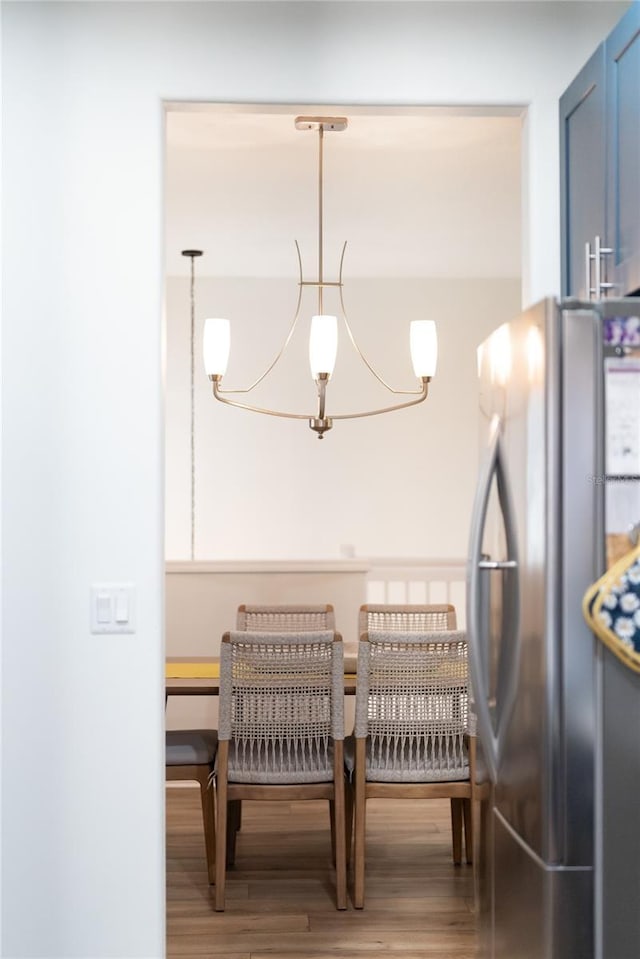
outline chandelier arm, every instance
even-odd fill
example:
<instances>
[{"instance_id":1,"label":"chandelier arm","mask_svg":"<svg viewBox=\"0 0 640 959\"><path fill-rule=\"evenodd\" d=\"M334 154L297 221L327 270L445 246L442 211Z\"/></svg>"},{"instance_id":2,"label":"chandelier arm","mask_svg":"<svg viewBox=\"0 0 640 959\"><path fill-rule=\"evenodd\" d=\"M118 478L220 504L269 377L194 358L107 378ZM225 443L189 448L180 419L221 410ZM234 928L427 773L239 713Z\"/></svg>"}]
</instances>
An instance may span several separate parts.
<instances>
[{"instance_id":1,"label":"chandelier arm","mask_svg":"<svg viewBox=\"0 0 640 959\"><path fill-rule=\"evenodd\" d=\"M213 385L213 392L214 398L223 403L239 409L243 409L248 411L284 418L303 420L308 420L315 414L298 414L279 411L258 407L231 399L220 391L216 378L211 377ZM241 392L236 390L232 391L226 391L226 393Z\"/></svg>"},{"instance_id":2,"label":"chandelier arm","mask_svg":"<svg viewBox=\"0 0 640 959\"><path fill-rule=\"evenodd\" d=\"M298 263L299 283L299 287L302 288L303 284L303 272L302 259L299 245L297 240L294 240L297 256Z\"/></svg>"},{"instance_id":3,"label":"chandelier arm","mask_svg":"<svg viewBox=\"0 0 640 959\"><path fill-rule=\"evenodd\" d=\"M345 240L342 248L339 265L339 270L338 285L342 290L343 280L343 265L348 241Z\"/></svg>"},{"instance_id":4,"label":"chandelier arm","mask_svg":"<svg viewBox=\"0 0 640 959\"><path fill-rule=\"evenodd\" d=\"M368 360L358 345L349 323L343 297L342 286L339 286L339 292L340 302L343 320L350 340L354 348L363 362L372 374L386 390L396 395L413 395L420 391L412 390L396 389L389 384L376 370ZM391 407L394 409L399 407Z\"/></svg>"},{"instance_id":5,"label":"chandelier arm","mask_svg":"<svg viewBox=\"0 0 640 959\"><path fill-rule=\"evenodd\" d=\"M375 410L344 414L331 414L331 420L338 420L362 418L377 415L407 408L420 404L428 397L428 385L431 378L424 377L422 381L423 385L421 391L412 391L419 394L417 398L409 401L381 408ZM410 391L391 391L394 392L400 392L409 393Z\"/></svg>"},{"instance_id":6,"label":"chandelier arm","mask_svg":"<svg viewBox=\"0 0 640 959\"><path fill-rule=\"evenodd\" d=\"M270 373L280 359L287 347L294 333L300 314L303 289L302 278L302 261L299 246L297 240L295 242L298 258L300 282L298 288L298 296L293 320L289 329L288 333L282 346L272 362L260 376L249 386L245 388L236 388L223 390L218 388L216 395L221 393L230 394L249 393ZM251 409L251 407L245 407Z\"/></svg>"}]
</instances>

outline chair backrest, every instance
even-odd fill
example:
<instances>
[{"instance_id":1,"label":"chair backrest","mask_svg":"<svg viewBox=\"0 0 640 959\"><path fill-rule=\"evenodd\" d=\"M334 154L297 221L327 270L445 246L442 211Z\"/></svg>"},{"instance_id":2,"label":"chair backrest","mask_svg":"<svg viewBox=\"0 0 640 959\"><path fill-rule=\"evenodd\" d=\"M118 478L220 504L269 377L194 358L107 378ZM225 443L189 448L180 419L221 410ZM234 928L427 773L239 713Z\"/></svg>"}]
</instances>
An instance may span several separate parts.
<instances>
[{"instance_id":1,"label":"chair backrest","mask_svg":"<svg viewBox=\"0 0 640 959\"><path fill-rule=\"evenodd\" d=\"M457 629L457 624L455 607L451 604L403 605L381 604L368 604L360 606L358 636L368 631L401 632L419 632L453 630Z\"/></svg>"},{"instance_id":2,"label":"chair backrest","mask_svg":"<svg viewBox=\"0 0 640 959\"><path fill-rule=\"evenodd\" d=\"M464 738L470 731L469 688L466 633L459 631L421 633L377 632L363 633L358 648L355 730L356 738L367 738L367 779L374 781L445 781L465 779L469 776L468 753Z\"/></svg>"},{"instance_id":3,"label":"chair backrest","mask_svg":"<svg viewBox=\"0 0 640 959\"><path fill-rule=\"evenodd\" d=\"M324 782L333 780L333 741L344 739L344 687L343 648L340 635L331 630L314 632L231 632L224 635L221 647L219 705L219 741L229 740L229 777L230 781L273 784L285 783Z\"/></svg>"},{"instance_id":4,"label":"chair backrest","mask_svg":"<svg viewBox=\"0 0 640 959\"><path fill-rule=\"evenodd\" d=\"M237 614L236 629L256 632L267 631L283 632L288 631L297 633L306 630L319 631L335 629L335 618L334 609L331 604L319 605L243 605L238 608Z\"/></svg>"}]
</instances>

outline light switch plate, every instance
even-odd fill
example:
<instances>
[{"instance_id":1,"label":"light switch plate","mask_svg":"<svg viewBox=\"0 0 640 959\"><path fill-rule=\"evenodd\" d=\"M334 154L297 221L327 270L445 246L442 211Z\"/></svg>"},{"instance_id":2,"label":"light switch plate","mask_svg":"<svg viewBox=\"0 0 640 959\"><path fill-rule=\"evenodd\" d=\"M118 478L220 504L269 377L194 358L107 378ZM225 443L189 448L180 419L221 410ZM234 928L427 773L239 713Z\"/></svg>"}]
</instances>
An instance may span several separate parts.
<instances>
[{"instance_id":1,"label":"light switch plate","mask_svg":"<svg viewBox=\"0 0 640 959\"><path fill-rule=\"evenodd\" d=\"M103 583L91 585L90 590L90 628L92 634L130 634L135 632L135 587L133 583Z\"/></svg>"}]
</instances>

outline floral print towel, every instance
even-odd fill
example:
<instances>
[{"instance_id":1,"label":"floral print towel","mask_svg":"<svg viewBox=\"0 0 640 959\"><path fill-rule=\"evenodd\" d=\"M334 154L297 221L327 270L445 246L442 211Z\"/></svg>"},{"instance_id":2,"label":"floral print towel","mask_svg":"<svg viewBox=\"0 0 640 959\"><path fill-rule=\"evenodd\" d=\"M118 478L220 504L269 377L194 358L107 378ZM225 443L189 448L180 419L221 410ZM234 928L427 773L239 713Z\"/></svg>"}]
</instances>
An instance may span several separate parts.
<instances>
[{"instance_id":1,"label":"floral print towel","mask_svg":"<svg viewBox=\"0 0 640 959\"><path fill-rule=\"evenodd\" d=\"M640 547L636 547L620 560L586 592L583 602L583 612L587 622L598 637L602 641L628 666L640 673Z\"/></svg>"}]
</instances>

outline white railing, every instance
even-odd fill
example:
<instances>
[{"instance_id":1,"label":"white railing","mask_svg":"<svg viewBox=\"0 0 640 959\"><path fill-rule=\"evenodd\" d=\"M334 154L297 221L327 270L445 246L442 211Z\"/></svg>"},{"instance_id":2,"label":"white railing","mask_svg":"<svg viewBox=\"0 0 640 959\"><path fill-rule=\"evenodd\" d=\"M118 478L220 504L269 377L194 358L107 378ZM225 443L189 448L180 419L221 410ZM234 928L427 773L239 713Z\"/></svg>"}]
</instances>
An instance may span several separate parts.
<instances>
[{"instance_id":1,"label":"white railing","mask_svg":"<svg viewBox=\"0 0 640 959\"><path fill-rule=\"evenodd\" d=\"M368 603L410 604L451 603L456 607L458 628L464 629L466 622L466 560L375 559L369 558L366 587Z\"/></svg>"}]
</instances>

